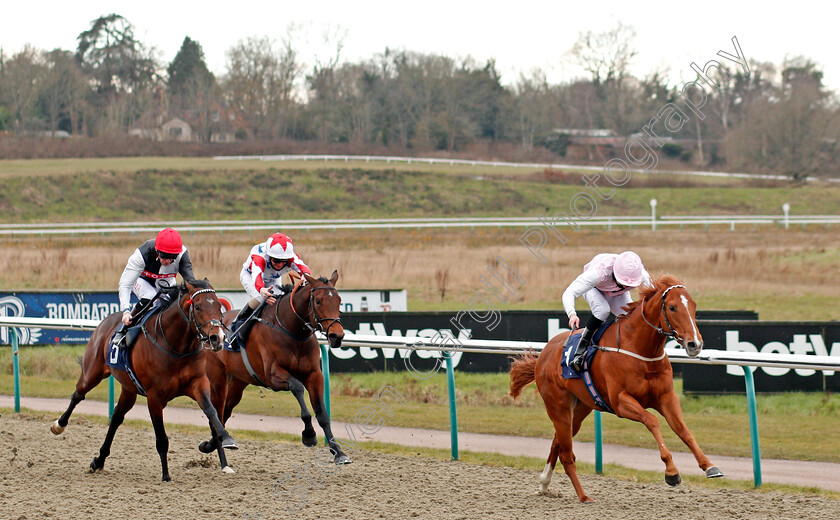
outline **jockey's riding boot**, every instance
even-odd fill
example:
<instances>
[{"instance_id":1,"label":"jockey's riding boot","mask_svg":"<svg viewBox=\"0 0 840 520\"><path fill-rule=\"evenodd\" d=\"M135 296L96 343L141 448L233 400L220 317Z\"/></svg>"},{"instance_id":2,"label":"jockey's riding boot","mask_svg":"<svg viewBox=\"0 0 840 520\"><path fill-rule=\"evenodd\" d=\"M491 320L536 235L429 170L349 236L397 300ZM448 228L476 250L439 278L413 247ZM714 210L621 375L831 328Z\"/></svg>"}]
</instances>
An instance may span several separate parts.
<instances>
[{"instance_id":1,"label":"jockey's riding boot","mask_svg":"<svg viewBox=\"0 0 840 520\"><path fill-rule=\"evenodd\" d=\"M239 312L232 323L231 328L232 332L238 330L248 319L253 313L255 309L251 309L250 305L246 304Z\"/></svg>"},{"instance_id":2,"label":"jockey's riding boot","mask_svg":"<svg viewBox=\"0 0 840 520\"><path fill-rule=\"evenodd\" d=\"M125 348L125 338L127 330L127 326L122 323L115 333L113 340L113 344L119 348Z\"/></svg>"},{"instance_id":3,"label":"jockey's riding boot","mask_svg":"<svg viewBox=\"0 0 840 520\"><path fill-rule=\"evenodd\" d=\"M129 326L122 324L116 332L114 339L114 344L121 348L126 349L130 347L126 343L126 336L128 328L136 324L142 315L144 310L148 307L149 299L141 299L138 303L137 302L131 310L132 319Z\"/></svg>"},{"instance_id":4,"label":"jockey's riding boot","mask_svg":"<svg viewBox=\"0 0 840 520\"><path fill-rule=\"evenodd\" d=\"M570 364L571 368L578 372L582 370L585 357L595 331L603 324L603 320L598 319L593 316L589 320L581 336L571 363Z\"/></svg>"}]
</instances>

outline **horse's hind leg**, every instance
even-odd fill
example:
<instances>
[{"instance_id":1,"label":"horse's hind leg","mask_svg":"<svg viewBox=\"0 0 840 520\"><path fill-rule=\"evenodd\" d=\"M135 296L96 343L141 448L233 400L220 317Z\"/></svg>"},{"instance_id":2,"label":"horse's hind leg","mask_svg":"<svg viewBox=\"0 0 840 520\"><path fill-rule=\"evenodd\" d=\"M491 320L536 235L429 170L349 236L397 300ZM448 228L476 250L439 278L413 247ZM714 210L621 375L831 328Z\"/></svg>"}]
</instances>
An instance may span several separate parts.
<instances>
[{"instance_id":1,"label":"horse's hind leg","mask_svg":"<svg viewBox=\"0 0 840 520\"><path fill-rule=\"evenodd\" d=\"M108 432L99 452L99 456L94 458L90 465L92 471L100 470L104 467L105 459L109 456L112 443L117 429L122 423L127 412L132 408L136 401L137 394L133 392L127 391L123 387L118 402L114 409L114 412L109 424Z\"/></svg>"},{"instance_id":2,"label":"horse's hind leg","mask_svg":"<svg viewBox=\"0 0 840 520\"><path fill-rule=\"evenodd\" d=\"M553 387L544 393L542 387L540 390L547 412L555 427L555 441L559 459L563 466L565 472L571 481L580 502L585 503L593 501L584 491L576 472L575 456L572 447L574 409L577 399L570 393L564 389L557 387ZM556 448L553 442L552 451Z\"/></svg>"},{"instance_id":3,"label":"horse's hind leg","mask_svg":"<svg viewBox=\"0 0 840 520\"><path fill-rule=\"evenodd\" d=\"M540 476L540 489L539 494L546 494L554 472L559 453L559 444L556 433L552 442L550 452L544 469Z\"/></svg>"},{"instance_id":4,"label":"horse's hind leg","mask_svg":"<svg viewBox=\"0 0 840 520\"><path fill-rule=\"evenodd\" d=\"M89 349L86 350L82 363L82 372L77 382L75 390L71 397L68 407L58 420L53 422L50 427L51 432L56 435L63 433L69 421L69 419L74 409L85 397L88 392L99 384L110 372L106 371L104 360L99 358L96 354L97 348Z\"/></svg>"},{"instance_id":5,"label":"horse's hind leg","mask_svg":"<svg viewBox=\"0 0 840 520\"><path fill-rule=\"evenodd\" d=\"M167 482L171 481L168 469L168 462L167 458L169 443L165 430L163 419L163 405L156 396L147 395L148 407L156 438L156 449L160 457L162 469L162 481Z\"/></svg>"},{"instance_id":6,"label":"horse's hind leg","mask_svg":"<svg viewBox=\"0 0 840 520\"><path fill-rule=\"evenodd\" d=\"M695 458L700 468L706 474L707 478L716 478L724 476L723 472L717 467L713 465L706 455L702 451L693 435L687 427L682 417L681 407L679 403L679 399L674 392L660 398L660 404L657 409L667 421L670 427L680 438L691 451Z\"/></svg>"},{"instance_id":7,"label":"horse's hind leg","mask_svg":"<svg viewBox=\"0 0 840 520\"><path fill-rule=\"evenodd\" d=\"M299 403L301 410L301 418L305 427L302 433L302 443L306 446L312 447L317 445L317 436L312 424L312 416L305 402L304 387L300 381L290 375L288 382L291 392Z\"/></svg>"}]
</instances>

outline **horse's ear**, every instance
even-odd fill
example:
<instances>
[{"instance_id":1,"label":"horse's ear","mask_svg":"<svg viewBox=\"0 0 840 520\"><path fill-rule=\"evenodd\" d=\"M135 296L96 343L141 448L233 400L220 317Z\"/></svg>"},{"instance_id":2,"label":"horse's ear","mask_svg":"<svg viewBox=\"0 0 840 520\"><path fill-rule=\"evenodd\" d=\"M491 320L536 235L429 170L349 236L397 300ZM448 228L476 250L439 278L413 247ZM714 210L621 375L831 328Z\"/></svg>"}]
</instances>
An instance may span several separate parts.
<instances>
[{"instance_id":1,"label":"horse's ear","mask_svg":"<svg viewBox=\"0 0 840 520\"><path fill-rule=\"evenodd\" d=\"M306 273L303 273L303 276L308 283L314 284L315 280L313 277Z\"/></svg>"},{"instance_id":2,"label":"horse's ear","mask_svg":"<svg viewBox=\"0 0 840 520\"><path fill-rule=\"evenodd\" d=\"M337 269L336 271L335 269L331 276L330 281L331 285L334 287L339 277Z\"/></svg>"}]
</instances>

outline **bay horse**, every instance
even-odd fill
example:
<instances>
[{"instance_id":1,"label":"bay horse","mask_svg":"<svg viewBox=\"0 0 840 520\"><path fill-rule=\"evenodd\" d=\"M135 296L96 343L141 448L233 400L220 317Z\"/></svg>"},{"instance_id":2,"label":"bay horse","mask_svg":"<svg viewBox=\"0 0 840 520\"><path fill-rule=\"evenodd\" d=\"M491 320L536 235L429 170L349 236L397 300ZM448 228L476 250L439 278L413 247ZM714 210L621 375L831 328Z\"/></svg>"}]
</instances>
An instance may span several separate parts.
<instances>
[{"instance_id":1,"label":"bay horse","mask_svg":"<svg viewBox=\"0 0 840 520\"><path fill-rule=\"evenodd\" d=\"M320 347L314 331L323 331L332 347L339 347L345 333L340 318L340 296L335 287L339 272L334 271L330 279L313 277L307 274L294 289L263 308L252 327L245 344L238 352L223 349L207 354L207 372L211 385L211 399L224 425L229 419L235 406L240 402L244 389L249 385L257 385L276 391L291 391L301 407L301 418L304 424L302 443L309 447L317 445L317 438L303 394L304 387L308 393L315 416L327 439L336 464L346 464L352 462L334 439L324 400L324 376L321 368ZM207 454L217 449L222 470L228 473L234 472L227 462L223 447L214 439L200 443L199 450ZM225 325L229 327L239 311L232 310L224 314Z\"/></svg>"},{"instance_id":2,"label":"bay horse","mask_svg":"<svg viewBox=\"0 0 840 520\"><path fill-rule=\"evenodd\" d=\"M671 337L677 340L691 357L696 357L702 349L703 341L695 320L696 305L681 281L670 275L662 275L652 286L639 287L640 300L625 306L626 313L609 326L599 342L600 346L588 370L595 388L603 401L617 416L643 423L653 435L665 466L665 481L672 486L679 485L681 478L661 435L659 421L647 408L654 408L666 419L670 427L689 448L708 478L722 477L723 473L710 462L683 421L679 399L673 387L673 370L664 349L667 338ZM564 343L571 332L564 332L551 339L537 357L528 354L517 357L512 363L510 393L515 399L528 383L535 381L556 431L545 468L540 477L540 493L546 493L558 458L571 481L581 504L593 501L583 490L577 475L572 440L579 430L582 422L592 410L611 411L598 405L588 391L583 378L564 379L560 361L564 355Z\"/></svg>"},{"instance_id":3,"label":"bay horse","mask_svg":"<svg viewBox=\"0 0 840 520\"><path fill-rule=\"evenodd\" d=\"M121 323L121 312L108 315L97 327L88 342L81 364L82 371L68 408L51 426L51 431L58 436L63 432L76 405L85 398L86 394L111 373L121 385L121 392L113 413L106 436L98 455L90 464L91 471L102 470L117 429L135 403L138 394L146 394L148 407L156 438L156 448L161 460L163 482L170 481L167 458L169 444L163 421L163 410L167 403L178 396L187 395L198 403L209 421L214 438L224 446L232 449L238 446L224 428L210 399L210 384L205 372L205 358L200 354L208 344L213 351L220 349L224 340L221 303L209 282L205 280L188 280L182 285L172 289L177 292L170 303L151 317L141 326L142 332L128 353L138 387L128 371L113 369L107 363L111 337Z\"/></svg>"}]
</instances>

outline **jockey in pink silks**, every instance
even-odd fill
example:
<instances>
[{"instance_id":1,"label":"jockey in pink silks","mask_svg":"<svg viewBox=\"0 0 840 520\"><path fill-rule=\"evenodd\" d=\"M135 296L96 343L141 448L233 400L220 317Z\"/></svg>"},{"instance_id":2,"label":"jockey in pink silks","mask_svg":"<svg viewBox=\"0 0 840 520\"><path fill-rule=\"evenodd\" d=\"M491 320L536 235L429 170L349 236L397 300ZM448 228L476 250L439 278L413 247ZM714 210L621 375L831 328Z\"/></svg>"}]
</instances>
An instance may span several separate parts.
<instances>
[{"instance_id":1,"label":"jockey in pink silks","mask_svg":"<svg viewBox=\"0 0 840 520\"><path fill-rule=\"evenodd\" d=\"M576 372L581 370L586 352L594 333L609 316L610 312L617 316L624 314L623 307L632 302L629 291L643 284L652 285L651 277L645 269L639 256L630 250L619 254L603 253L595 256L584 268L583 273L576 278L563 293L562 300L565 312L569 318L569 326L573 332L581 325L575 309L575 299L581 295L591 307L592 315L586 325L570 365Z\"/></svg>"}]
</instances>

